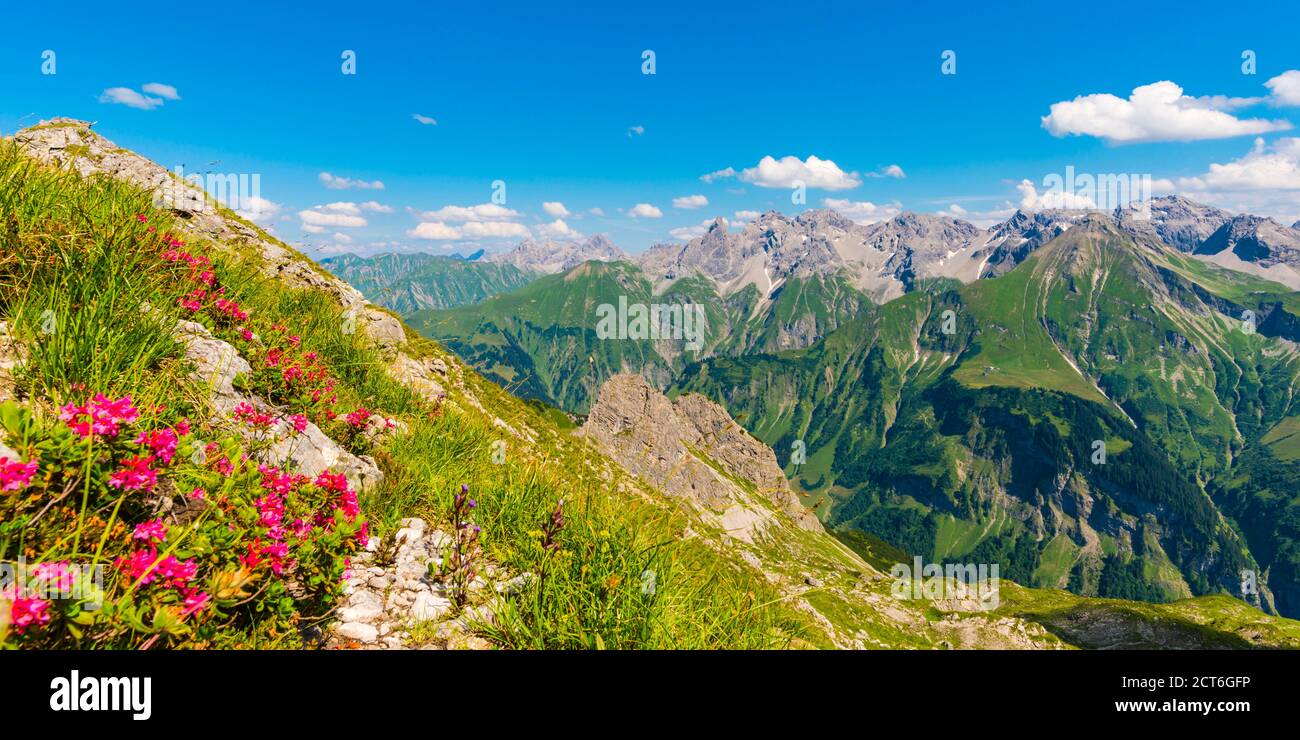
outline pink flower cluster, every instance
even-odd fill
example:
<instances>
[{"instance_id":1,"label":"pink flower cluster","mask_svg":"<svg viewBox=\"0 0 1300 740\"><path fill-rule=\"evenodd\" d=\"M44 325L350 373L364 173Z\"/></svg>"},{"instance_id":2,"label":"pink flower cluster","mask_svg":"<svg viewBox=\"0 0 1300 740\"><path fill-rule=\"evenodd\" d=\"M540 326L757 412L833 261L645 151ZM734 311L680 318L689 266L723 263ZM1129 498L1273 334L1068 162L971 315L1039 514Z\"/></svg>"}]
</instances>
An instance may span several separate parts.
<instances>
[{"instance_id":1,"label":"pink flower cluster","mask_svg":"<svg viewBox=\"0 0 1300 740\"><path fill-rule=\"evenodd\" d=\"M19 595L17 584L11 584L0 590L0 600L9 601L10 605L9 623L16 634L23 635L29 629L33 627L41 627L49 623L52 617L50 611L51 605L49 601L35 597L26 597Z\"/></svg>"},{"instance_id":2,"label":"pink flower cluster","mask_svg":"<svg viewBox=\"0 0 1300 740\"><path fill-rule=\"evenodd\" d=\"M241 402L234 410L233 415L236 420L243 423L250 428L259 429L269 429L274 422L274 417L270 414L259 412L247 402Z\"/></svg>"},{"instance_id":3,"label":"pink flower cluster","mask_svg":"<svg viewBox=\"0 0 1300 740\"><path fill-rule=\"evenodd\" d=\"M146 541L147 542L152 541L161 542L165 540L167 532L166 526L162 523L161 519L156 519L138 524L134 529L133 538Z\"/></svg>"},{"instance_id":4,"label":"pink flower cluster","mask_svg":"<svg viewBox=\"0 0 1300 740\"><path fill-rule=\"evenodd\" d=\"M237 302L231 299L220 298L213 302L218 313L238 322L248 321L249 316L248 312L242 309ZM223 292L225 288L221 288L219 292Z\"/></svg>"},{"instance_id":5,"label":"pink flower cluster","mask_svg":"<svg viewBox=\"0 0 1300 740\"><path fill-rule=\"evenodd\" d=\"M132 404L131 395L112 401L101 393L96 395L89 403L79 405L68 403L61 409L60 418L71 429L83 438L95 436L104 437L116 437L121 425L133 423L139 418L139 412Z\"/></svg>"},{"instance_id":6,"label":"pink flower cluster","mask_svg":"<svg viewBox=\"0 0 1300 740\"><path fill-rule=\"evenodd\" d=\"M33 578L49 585L52 589L62 593L70 593L76 580L76 570L66 561L41 563L32 568L30 572Z\"/></svg>"},{"instance_id":7,"label":"pink flower cluster","mask_svg":"<svg viewBox=\"0 0 1300 740\"><path fill-rule=\"evenodd\" d=\"M23 489L28 486L38 469L38 463L34 460L24 463L20 461L11 461L6 457L0 456L0 492L11 492Z\"/></svg>"},{"instance_id":8,"label":"pink flower cluster","mask_svg":"<svg viewBox=\"0 0 1300 740\"><path fill-rule=\"evenodd\" d=\"M353 427L359 429L364 428L368 423L371 412L363 406L348 414L346 417L347 422Z\"/></svg>"},{"instance_id":9,"label":"pink flower cluster","mask_svg":"<svg viewBox=\"0 0 1300 740\"><path fill-rule=\"evenodd\" d=\"M191 589L191 582L197 574L198 564L192 560L183 561L170 554L160 558L156 549L152 544L142 549L134 551L131 555L119 557L115 562L115 566L135 582L141 584L157 583L165 587L181 589L187 591Z\"/></svg>"},{"instance_id":10,"label":"pink flower cluster","mask_svg":"<svg viewBox=\"0 0 1300 740\"><path fill-rule=\"evenodd\" d=\"M109 482L109 486L127 491L132 490L151 491L157 483L157 471L150 467L154 460L151 455L129 457L122 461L122 467L112 473Z\"/></svg>"},{"instance_id":11,"label":"pink flower cluster","mask_svg":"<svg viewBox=\"0 0 1300 740\"><path fill-rule=\"evenodd\" d=\"M154 456L165 464L169 464L173 459L178 442L177 432L169 428L150 432L143 432L135 439L135 444L149 448ZM188 432L188 424L185 424L182 434Z\"/></svg>"}]
</instances>

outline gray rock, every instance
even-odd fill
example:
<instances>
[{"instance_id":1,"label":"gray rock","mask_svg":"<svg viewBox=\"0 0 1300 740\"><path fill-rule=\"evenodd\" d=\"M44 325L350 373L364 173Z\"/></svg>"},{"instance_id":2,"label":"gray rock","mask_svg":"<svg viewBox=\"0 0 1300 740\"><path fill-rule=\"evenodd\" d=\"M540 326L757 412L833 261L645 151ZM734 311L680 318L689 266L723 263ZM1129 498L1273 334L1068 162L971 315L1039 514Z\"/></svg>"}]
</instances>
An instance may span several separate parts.
<instances>
[{"instance_id":1,"label":"gray rock","mask_svg":"<svg viewBox=\"0 0 1300 740\"><path fill-rule=\"evenodd\" d=\"M719 406L696 394L686 394L671 402L639 375L623 374L611 377L602 388L581 432L598 443L611 457L633 473L666 492L691 499L708 510L729 515L742 539L751 537L754 527L761 527L761 516L735 515L749 495L735 482L698 458L697 452L705 455L734 476L750 482L761 496L791 517L800 528L821 532L820 521L805 507L791 489L771 449L747 433Z\"/></svg>"},{"instance_id":2,"label":"gray rock","mask_svg":"<svg viewBox=\"0 0 1300 740\"><path fill-rule=\"evenodd\" d=\"M450 612L453 606L450 600L432 593L424 592L417 595L411 608L411 617L418 621L433 621L441 618Z\"/></svg>"},{"instance_id":3,"label":"gray rock","mask_svg":"<svg viewBox=\"0 0 1300 740\"><path fill-rule=\"evenodd\" d=\"M349 605L339 611L339 618L345 622L371 622L384 614L384 608L379 596L372 591L361 589L352 594L349 600Z\"/></svg>"},{"instance_id":4,"label":"gray rock","mask_svg":"<svg viewBox=\"0 0 1300 740\"><path fill-rule=\"evenodd\" d=\"M194 365L191 378L209 390L213 407L226 421L240 403L247 403L263 413L270 413L277 417L273 427L264 431L256 431L241 427L241 432L250 439L273 440L270 446L261 455L262 461L278 465L287 461L296 473L314 477L327 470L344 473L352 486L360 490L367 490L382 481L382 473L372 459L350 453L327 436L313 423L309 423L302 433L295 432L285 414L256 396L244 394L233 386L236 376L251 373L251 367L234 346L217 338L204 325L191 321L179 321L176 327L177 339L185 344L185 358Z\"/></svg>"},{"instance_id":5,"label":"gray rock","mask_svg":"<svg viewBox=\"0 0 1300 740\"><path fill-rule=\"evenodd\" d=\"M347 622L340 625L336 630L338 635L346 639L356 640L363 643L374 643L378 638L378 631L375 626L368 624L353 622Z\"/></svg>"}]
</instances>

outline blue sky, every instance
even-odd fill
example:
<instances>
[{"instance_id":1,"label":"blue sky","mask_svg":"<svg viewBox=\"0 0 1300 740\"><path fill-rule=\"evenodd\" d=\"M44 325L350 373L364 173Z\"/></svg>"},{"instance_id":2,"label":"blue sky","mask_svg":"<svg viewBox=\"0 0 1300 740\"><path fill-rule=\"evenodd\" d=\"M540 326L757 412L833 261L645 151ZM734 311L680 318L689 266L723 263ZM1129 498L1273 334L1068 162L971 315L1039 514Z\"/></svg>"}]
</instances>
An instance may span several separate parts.
<instances>
[{"instance_id":1,"label":"blue sky","mask_svg":"<svg viewBox=\"0 0 1300 740\"><path fill-rule=\"evenodd\" d=\"M1295 6L1185 3L1148 14L1130 3L1071 5L1044 3L958 4L772 3L438 3L376 9L363 3L315 3L244 11L177 2L160 11L126 4L106 17L103 5L22 3L6 12L12 33L0 53L0 131L7 133L57 114L95 120L98 132L169 167L260 175L261 223L315 254L404 250L440 252L504 248L525 235L605 233L630 251L689 235L714 215L742 223L747 213L772 208L790 213L831 203L864 222L905 210L959 213L982 224L1004 217L1009 209L1054 204L1042 181L1072 165L1079 172L1151 174L1160 189L1292 221L1300 217L1300 132L1300 68ZM321 173L384 188L326 188ZM792 179L808 184L806 206L791 203ZM956 52L956 75L940 74L944 50ZM341 73L343 50L356 52L356 75ZM55 51L56 74L41 74L43 51ZM655 51L655 75L642 74L642 51ZM492 187L503 180L506 200L492 209ZM1256 74L1243 74L1244 50L1254 51ZM737 174L705 183L700 176L728 168ZM1161 82L1140 98L1129 100L1135 88Z\"/></svg>"}]
</instances>

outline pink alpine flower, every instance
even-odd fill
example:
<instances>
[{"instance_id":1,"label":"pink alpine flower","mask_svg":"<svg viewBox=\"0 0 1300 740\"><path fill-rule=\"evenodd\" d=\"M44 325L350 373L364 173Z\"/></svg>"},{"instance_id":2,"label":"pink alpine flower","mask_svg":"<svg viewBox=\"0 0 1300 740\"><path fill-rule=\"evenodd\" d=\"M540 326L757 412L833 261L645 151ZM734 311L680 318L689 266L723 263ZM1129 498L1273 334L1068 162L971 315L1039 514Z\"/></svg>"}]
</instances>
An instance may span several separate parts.
<instances>
[{"instance_id":1,"label":"pink alpine flower","mask_svg":"<svg viewBox=\"0 0 1300 740\"><path fill-rule=\"evenodd\" d=\"M68 561L42 563L33 567L30 572L32 577L46 584L53 590L63 593L70 593L75 581L76 571Z\"/></svg>"},{"instance_id":2,"label":"pink alpine flower","mask_svg":"<svg viewBox=\"0 0 1300 740\"><path fill-rule=\"evenodd\" d=\"M38 463L34 460L25 463L16 460L11 461L6 457L0 457L0 491L7 492L18 491L28 486L38 469Z\"/></svg>"},{"instance_id":3,"label":"pink alpine flower","mask_svg":"<svg viewBox=\"0 0 1300 740\"><path fill-rule=\"evenodd\" d=\"M181 613L182 617L187 617L193 614L204 610L207 606L210 600L209 594L195 590L186 595L184 601L184 607Z\"/></svg>"},{"instance_id":4,"label":"pink alpine flower","mask_svg":"<svg viewBox=\"0 0 1300 740\"><path fill-rule=\"evenodd\" d=\"M243 423L250 428L266 430L270 428L274 422L274 418L269 414L259 412L247 402L241 402L234 410L233 414L235 419Z\"/></svg>"},{"instance_id":5,"label":"pink alpine flower","mask_svg":"<svg viewBox=\"0 0 1300 740\"><path fill-rule=\"evenodd\" d=\"M181 561L172 555L168 555L158 562L155 572L163 585L181 588L187 587L189 583L196 576L198 569L198 564L193 561Z\"/></svg>"},{"instance_id":6,"label":"pink alpine flower","mask_svg":"<svg viewBox=\"0 0 1300 740\"><path fill-rule=\"evenodd\" d=\"M172 460L177 446L178 440L176 433L170 429L148 432L143 432L135 439L135 444L148 447L156 457L165 464L169 464Z\"/></svg>"},{"instance_id":7,"label":"pink alpine flower","mask_svg":"<svg viewBox=\"0 0 1300 740\"><path fill-rule=\"evenodd\" d=\"M96 394L89 404L78 405L70 403L61 408L60 417L70 429L83 438L94 435L104 437L115 437L118 433L121 425L134 423L139 417L139 411L132 404L131 396L125 396L116 400L111 400L102 394Z\"/></svg>"},{"instance_id":8,"label":"pink alpine flower","mask_svg":"<svg viewBox=\"0 0 1300 740\"><path fill-rule=\"evenodd\" d=\"M145 584L151 583L157 576L157 569L150 570L157 560L157 552L151 547L135 551L130 556L121 556L115 560L114 565L134 582Z\"/></svg>"},{"instance_id":9,"label":"pink alpine flower","mask_svg":"<svg viewBox=\"0 0 1300 740\"><path fill-rule=\"evenodd\" d=\"M122 467L110 476L109 486L125 490L152 490L157 481L157 472L149 467L153 461L153 456L135 456L122 461Z\"/></svg>"},{"instance_id":10,"label":"pink alpine flower","mask_svg":"<svg viewBox=\"0 0 1300 740\"><path fill-rule=\"evenodd\" d=\"M23 635L29 628L45 626L51 621L50 602L39 598L16 597L12 600L10 611L10 623L18 635Z\"/></svg>"},{"instance_id":11,"label":"pink alpine flower","mask_svg":"<svg viewBox=\"0 0 1300 740\"><path fill-rule=\"evenodd\" d=\"M301 433L305 432L309 422L306 416L301 414L296 414L289 417L291 423L296 432Z\"/></svg>"},{"instance_id":12,"label":"pink alpine flower","mask_svg":"<svg viewBox=\"0 0 1300 740\"><path fill-rule=\"evenodd\" d=\"M370 412L364 407L360 407L347 415L346 419L349 424L355 428L362 428L366 426L370 416Z\"/></svg>"},{"instance_id":13,"label":"pink alpine flower","mask_svg":"<svg viewBox=\"0 0 1300 740\"><path fill-rule=\"evenodd\" d=\"M140 540L161 542L166 539L167 531L166 525L159 519L149 521L139 524L135 527L132 538Z\"/></svg>"}]
</instances>

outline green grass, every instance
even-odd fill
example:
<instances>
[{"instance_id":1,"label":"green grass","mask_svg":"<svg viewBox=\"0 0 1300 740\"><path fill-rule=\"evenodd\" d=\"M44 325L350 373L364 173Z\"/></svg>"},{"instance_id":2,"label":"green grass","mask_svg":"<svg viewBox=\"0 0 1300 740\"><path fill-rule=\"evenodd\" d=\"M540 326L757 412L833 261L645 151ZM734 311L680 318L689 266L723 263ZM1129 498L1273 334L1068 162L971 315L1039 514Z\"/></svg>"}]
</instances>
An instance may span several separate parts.
<instances>
[{"instance_id":1,"label":"green grass","mask_svg":"<svg viewBox=\"0 0 1300 740\"><path fill-rule=\"evenodd\" d=\"M1260 441L1271 449L1274 455L1283 460L1295 460L1300 459L1300 415L1285 418L1267 432Z\"/></svg>"}]
</instances>

